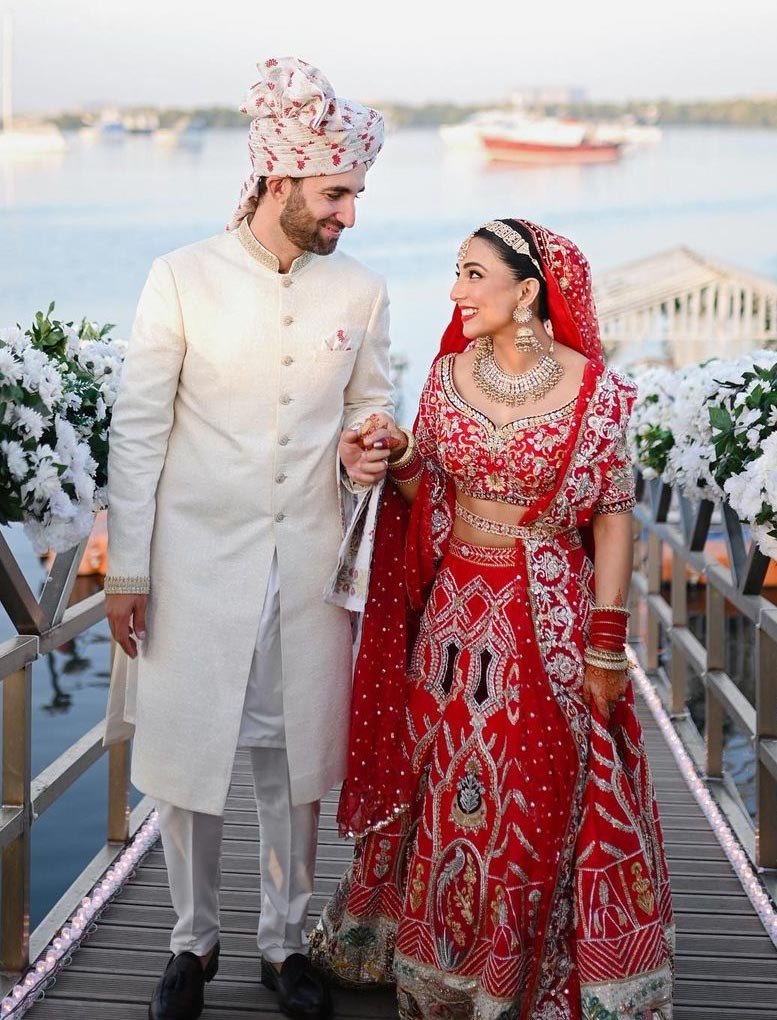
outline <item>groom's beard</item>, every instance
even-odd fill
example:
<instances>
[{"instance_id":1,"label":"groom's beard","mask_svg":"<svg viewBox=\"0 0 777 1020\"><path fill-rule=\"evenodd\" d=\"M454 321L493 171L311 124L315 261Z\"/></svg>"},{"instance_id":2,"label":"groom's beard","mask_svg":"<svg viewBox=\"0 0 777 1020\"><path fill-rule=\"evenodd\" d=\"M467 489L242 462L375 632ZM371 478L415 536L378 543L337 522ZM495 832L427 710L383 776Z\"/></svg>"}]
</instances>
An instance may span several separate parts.
<instances>
[{"instance_id":1,"label":"groom's beard","mask_svg":"<svg viewBox=\"0 0 777 1020\"><path fill-rule=\"evenodd\" d=\"M342 225L332 218L318 222L309 211L299 186L293 186L288 200L280 215L280 225L289 240L300 249L319 255L330 255L337 246L339 236L323 236L320 230L326 226L342 229Z\"/></svg>"}]
</instances>

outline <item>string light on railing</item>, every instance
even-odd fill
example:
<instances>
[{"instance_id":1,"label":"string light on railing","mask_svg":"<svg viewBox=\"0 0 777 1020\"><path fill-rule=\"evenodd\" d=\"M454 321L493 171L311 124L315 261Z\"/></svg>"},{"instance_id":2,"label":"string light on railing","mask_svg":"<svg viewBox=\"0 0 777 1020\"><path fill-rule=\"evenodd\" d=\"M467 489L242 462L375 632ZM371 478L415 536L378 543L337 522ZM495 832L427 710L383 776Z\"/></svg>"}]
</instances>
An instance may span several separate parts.
<instances>
[{"instance_id":1,"label":"string light on railing","mask_svg":"<svg viewBox=\"0 0 777 1020\"><path fill-rule=\"evenodd\" d=\"M82 899L73 915L48 946L33 963L21 981L14 986L0 1003L0 1019L5 1020L17 1020L25 1014L44 992L61 968L89 931L92 925L135 869L140 860L145 856L157 840L159 835L158 817L154 810L143 824L129 845L93 888L90 894Z\"/></svg>"},{"instance_id":2,"label":"string light on railing","mask_svg":"<svg viewBox=\"0 0 777 1020\"><path fill-rule=\"evenodd\" d=\"M649 679L641 667L633 665L632 676L670 748L681 772L697 802L716 835L743 888L773 943L777 946L777 908L727 821L697 771ZM632 652L631 656L633 663L636 658Z\"/></svg>"}]
</instances>

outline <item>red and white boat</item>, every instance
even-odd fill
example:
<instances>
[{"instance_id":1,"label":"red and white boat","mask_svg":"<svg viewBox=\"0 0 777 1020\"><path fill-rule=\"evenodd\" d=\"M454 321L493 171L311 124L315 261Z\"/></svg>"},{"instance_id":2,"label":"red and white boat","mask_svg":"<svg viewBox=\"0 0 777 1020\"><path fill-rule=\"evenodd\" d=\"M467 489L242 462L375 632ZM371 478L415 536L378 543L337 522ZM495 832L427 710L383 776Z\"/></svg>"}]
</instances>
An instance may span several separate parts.
<instances>
[{"instance_id":1,"label":"red and white boat","mask_svg":"<svg viewBox=\"0 0 777 1020\"><path fill-rule=\"evenodd\" d=\"M490 159L528 164L593 163L611 162L619 159L623 147L620 142L598 139L586 122L546 117L518 115L505 118L501 126L483 131L481 135L481 143L486 154Z\"/></svg>"}]
</instances>

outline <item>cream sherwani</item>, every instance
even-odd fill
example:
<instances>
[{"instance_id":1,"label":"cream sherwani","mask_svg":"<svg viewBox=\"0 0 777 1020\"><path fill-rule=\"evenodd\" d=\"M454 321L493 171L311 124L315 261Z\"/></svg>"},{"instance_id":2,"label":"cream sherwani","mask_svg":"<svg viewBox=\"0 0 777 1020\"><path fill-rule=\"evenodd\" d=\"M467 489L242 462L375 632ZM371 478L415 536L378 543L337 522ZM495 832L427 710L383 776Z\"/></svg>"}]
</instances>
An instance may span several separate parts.
<instances>
[{"instance_id":1,"label":"cream sherwani","mask_svg":"<svg viewBox=\"0 0 777 1020\"><path fill-rule=\"evenodd\" d=\"M109 466L109 574L114 577L151 578L147 636L137 660L127 664L128 691L116 685L111 700L135 726L132 778L139 790L191 811L219 816L225 804L260 617L274 554L279 572L283 710L292 803L314 802L345 775L352 665L349 613L324 602L323 593L343 537L337 478L337 443L343 423L392 408L388 350L388 304L383 280L343 253L301 256L285 276L243 223L241 228L176 251L154 262L140 301L112 421Z\"/></svg>"}]
</instances>

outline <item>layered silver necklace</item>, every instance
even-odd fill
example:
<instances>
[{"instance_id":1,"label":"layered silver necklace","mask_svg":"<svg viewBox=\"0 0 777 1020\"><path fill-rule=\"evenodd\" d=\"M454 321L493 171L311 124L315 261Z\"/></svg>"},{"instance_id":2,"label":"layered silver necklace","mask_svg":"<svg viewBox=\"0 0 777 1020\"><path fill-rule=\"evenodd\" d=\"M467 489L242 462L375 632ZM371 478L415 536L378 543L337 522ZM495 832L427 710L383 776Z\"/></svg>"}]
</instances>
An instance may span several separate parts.
<instances>
[{"instance_id":1,"label":"layered silver necklace","mask_svg":"<svg viewBox=\"0 0 777 1020\"><path fill-rule=\"evenodd\" d=\"M548 354L542 351L537 365L525 372L516 374L506 372L498 364L495 358L492 338L487 336L478 339L473 368L473 380L478 389L495 402L511 406L517 406L529 399L539 400L557 385L563 375L564 370L561 364L552 356L554 345L552 340Z\"/></svg>"}]
</instances>

